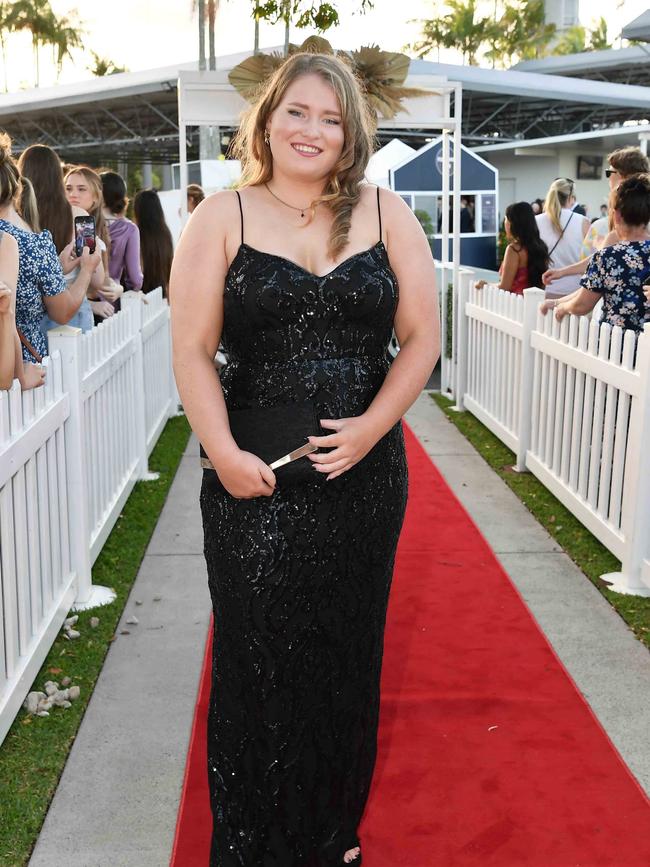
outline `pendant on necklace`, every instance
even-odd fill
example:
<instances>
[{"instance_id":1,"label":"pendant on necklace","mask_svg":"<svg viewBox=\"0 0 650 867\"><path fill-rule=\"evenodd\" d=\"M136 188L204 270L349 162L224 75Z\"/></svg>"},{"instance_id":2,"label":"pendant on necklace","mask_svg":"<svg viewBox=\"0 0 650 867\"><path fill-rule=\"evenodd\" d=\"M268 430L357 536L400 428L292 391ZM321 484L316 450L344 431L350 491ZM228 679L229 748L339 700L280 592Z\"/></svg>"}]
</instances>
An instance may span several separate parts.
<instances>
[{"instance_id":1,"label":"pendant on necklace","mask_svg":"<svg viewBox=\"0 0 650 867\"><path fill-rule=\"evenodd\" d=\"M303 210L300 214L301 218L304 218L305 215Z\"/></svg>"}]
</instances>

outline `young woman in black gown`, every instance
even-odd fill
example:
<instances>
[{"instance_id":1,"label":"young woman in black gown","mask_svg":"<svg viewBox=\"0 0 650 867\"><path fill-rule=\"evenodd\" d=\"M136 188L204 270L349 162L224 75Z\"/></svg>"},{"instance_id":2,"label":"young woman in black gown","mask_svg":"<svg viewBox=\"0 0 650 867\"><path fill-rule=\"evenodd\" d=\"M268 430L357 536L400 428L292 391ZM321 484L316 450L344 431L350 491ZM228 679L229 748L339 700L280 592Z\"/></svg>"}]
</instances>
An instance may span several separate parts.
<instances>
[{"instance_id":1,"label":"young woman in black gown","mask_svg":"<svg viewBox=\"0 0 650 867\"><path fill-rule=\"evenodd\" d=\"M243 123L239 136L243 175L239 190L210 195L195 211L176 252L170 289L176 380L187 416L217 472L205 468L201 496L209 584L214 610L213 682L208 722L208 776L214 824L210 867L333 867L362 864L357 830L367 799L375 761L384 624L396 548L406 504L408 478L400 418L423 388L439 354L437 297L431 251L417 220L400 197L362 181L372 145L372 120L354 76L346 65L329 55L301 54L291 57L276 74ZM238 448L230 432L227 410L272 406L313 402L328 434L311 438L323 450L300 460L313 462L313 477L297 485L276 484L274 472L259 457ZM231 360L219 378L212 363L221 339ZM394 325L402 350L391 366L387 349Z\"/></svg>"}]
</instances>

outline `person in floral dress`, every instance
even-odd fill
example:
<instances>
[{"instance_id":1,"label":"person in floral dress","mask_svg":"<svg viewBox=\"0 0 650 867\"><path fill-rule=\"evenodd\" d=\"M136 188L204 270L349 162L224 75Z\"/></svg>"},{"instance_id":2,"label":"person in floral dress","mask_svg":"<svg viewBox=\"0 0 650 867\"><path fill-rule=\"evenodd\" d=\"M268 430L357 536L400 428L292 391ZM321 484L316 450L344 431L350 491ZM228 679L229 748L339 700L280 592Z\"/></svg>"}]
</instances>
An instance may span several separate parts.
<instances>
[{"instance_id":1,"label":"person in floral dress","mask_svg":"<svg viewBox=\"0 0 650 867\"><path fill-rule=\"evenodd\" d=\"M603 307L600 321L639 333L650 318L647 300L643 288L650 280L650 235L646 229L650 219L650 176L643 174L634 176L622 182L614 194L614 221L619 240L616 244L597 251L592 256L587 270L580 283L580 290L565 301L557 300L554 306L555 318L560 320L569 314L580 315L588 314L602 297Z\"/></svg>"}]
</instances>

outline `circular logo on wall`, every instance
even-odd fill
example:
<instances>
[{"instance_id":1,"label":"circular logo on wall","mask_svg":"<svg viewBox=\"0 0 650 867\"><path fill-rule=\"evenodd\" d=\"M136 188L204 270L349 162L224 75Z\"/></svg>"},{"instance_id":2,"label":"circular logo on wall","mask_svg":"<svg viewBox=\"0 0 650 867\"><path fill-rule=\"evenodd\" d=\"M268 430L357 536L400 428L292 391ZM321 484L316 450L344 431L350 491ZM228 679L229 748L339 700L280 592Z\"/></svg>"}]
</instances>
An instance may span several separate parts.
<instances>
[{"instance_id":1,"label":"circular logo on wall","mask_svg":"<svg viewBox=\"0 0 650 867\"><path fill-rule=\"evenodd\" d=\"M443 163L442 144L438 148L435 159L435 166L438 173L442 178L443 174ZM450 179L453 178L452 148L450 144L449 153L449 175Z\"/></svg>"}]
</instances>

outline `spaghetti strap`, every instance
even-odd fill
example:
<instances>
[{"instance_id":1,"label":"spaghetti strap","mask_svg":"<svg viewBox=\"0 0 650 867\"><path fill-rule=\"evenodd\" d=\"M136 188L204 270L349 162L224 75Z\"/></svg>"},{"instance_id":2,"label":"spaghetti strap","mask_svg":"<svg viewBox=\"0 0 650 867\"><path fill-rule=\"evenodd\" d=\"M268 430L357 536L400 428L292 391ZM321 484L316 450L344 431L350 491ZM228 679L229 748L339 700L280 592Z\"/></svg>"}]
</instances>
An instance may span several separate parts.
<instances>
[{"instance_id":1,"label":"spaghetti strap","mask_svg":"<svg viewBox=\"0 0 650 867\"><path fill-rule=\"evenodd\" d=\"M382 222L381 218L380 199L380 188L381 187L377 186L377 207L378 211L379 231L379 241L382 242Z\"/></svg>"},{"instance_id":2,"label":"spaghetti strap","mask_svg":"<svg viewBox=\"0 0 650 867\"><path fill-rule=\"evenodd\" d=\"M239 191L235 190L236 194L237 195L240 213L241 233L241 243L244 244L244 223L243 214L242 203Z\"/></svg>"}]
</instances>

